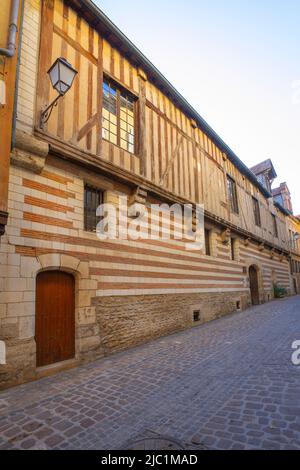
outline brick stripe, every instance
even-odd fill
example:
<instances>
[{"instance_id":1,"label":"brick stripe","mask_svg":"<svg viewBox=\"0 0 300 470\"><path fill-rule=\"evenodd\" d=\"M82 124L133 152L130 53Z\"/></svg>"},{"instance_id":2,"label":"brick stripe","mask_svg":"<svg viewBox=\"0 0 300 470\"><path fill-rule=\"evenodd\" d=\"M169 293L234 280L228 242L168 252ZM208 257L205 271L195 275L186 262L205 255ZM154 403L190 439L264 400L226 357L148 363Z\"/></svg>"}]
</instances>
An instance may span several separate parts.
<instances>
[{"instance_id":1,"label":"brick stripe","mask_svg":"<svg viewBox=\"0 0 300 470\"><path fill-rule=\"evenodd\" d=\"M199 288L203 289L218 288L226 290L227 289L242 289L241 284L232 284L228 285L220 284L167 284L159 283L155 284L141 283L125 283L99 282L98 287L99 290L123 290L132 289L136 290L149 289L191 289L191 288L195 289Z\"/></svg>"},{"instance_id":2,"label":"brick stripe","mask_svg":"<svg viewBox=\"0 0 300 470\"><path fill-rule=\"evenodd\" d=\"M221 276L204 275L188 274L165 273L163 272L147 272L142 270L138 271L118 269L113 269L99 268L101 269L94 268L90 268L90 274L105 276L114 276L135 277L140 276L144 278L155 278L178 279L204 280L225 281L225 280L232 281L242 281L242 277L235 277L229 276L225 278Z\"/></svg>"},{"instance_id":3,"label":"brick stripe","mask_svg":"<svg viewBox=\"0 0 300 470\"><path fill-rule=\"evenodd\" d=\"M74 212L74 208L44 200L30 196L26 195L24 199L24 203L33 206L41 207L44 208L58 212L66 213L69 212Z\"/></svg>"},{"instance_id":4,"label":"brick stripe","mask_svg":"<svg viewBox=\"0 0 300 470\"><path fill-rule=\"evenodd\" d=\"M108 262L112 263L139 266L152 267L169 268L181 270L187 270L200 272L202 271L216 273L236 275L243 274L242 268L238 267L234 270L222 269L222 266L226 266L219 263L218 267L210 268L202 265L206 264L206 260L204 259L202 260L202 264L198 266L196 266L189 264L179 264L171 262L167 262L150 260L112 256L103 254L98 256L99 262ZM96 272L92 272L92 274L97 274L97 268L90 268ZM92 259L97 261L97 255Z\"/></svg>"},{"instance_id":5,"label":"brick stripe","mask_svg":"<svg viewBox=\"0 0 300 470\"><path fill-rule=\"evenodd\" d=\"M75 194L68 191L66 191L54 188L50 186L23 178L23 186L32 189L56 196L65 199L71 198L75 198Z\"/></svg>"},{"instance_id":6,"label":"brick stripe","mask_svg":"<svg viewBox=\"0 0 300 470\"><path fill-rule=\"evenodd\" d=\"M42 177L49 179L61 184L74 183L74 180L70 178L59 175L46 170L43 170L41 174Z\"/></svg>"},{"instance_id":7,"label":"brick stripe","mask_svg":"<svg viewBox=\"0 0 300 470\"><path fill-rule=\"evenodd\" d=\"M63 219L53 218L48 216L40 215L28 212L24 212L23 215L23 219L26 220L43 224L60 227L71 229L73 228L73 224L71 221L61 220Z\"/></svg>"}]
</instances>

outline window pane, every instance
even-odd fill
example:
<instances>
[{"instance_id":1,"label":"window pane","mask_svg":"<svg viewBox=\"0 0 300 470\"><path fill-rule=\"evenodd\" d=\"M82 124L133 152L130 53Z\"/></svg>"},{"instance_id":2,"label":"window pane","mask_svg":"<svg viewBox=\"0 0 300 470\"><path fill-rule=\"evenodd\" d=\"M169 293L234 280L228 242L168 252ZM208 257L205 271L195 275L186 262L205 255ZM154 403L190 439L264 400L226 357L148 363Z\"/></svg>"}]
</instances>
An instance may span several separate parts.
<instances>
[{"instance_id":1,"label":"window pane","mask_svg":"<svg viewBox=\"0 0 300 470\"><path fill-rule=\"evenodd\" d=\"M128 150L130 153L134 153L134 145L133 144L129 144L128 146Z\"/></svg>"},{"instance_id":2,"label":"window pane","mask_svg":"<svg viewBox=\"0 0 300 470\"><path fill-rule=\"evenodd\" d=\"M122 148L126 150L127 150L127 142L128 141L121 139L121 145L120 143L121 148Z\"/></svg>"},{"instance_id":3,"label":"window pane","mask_svg":"<svg viewBox=\"0 0 300 470\"><path fill-rule=\"evenodd\" d=\"M116 135L117 135L117 126L111 123L110 124L110 132Z\"/></svg>"},{"instance_id":4,"label":"window pane","mask_svg":"<svg viewBox=\"0 0 300 470\"><path fill-rule=\"evenodd\" d=\"M117 116L111 113L110 113L109 117L110 121L111 122L116 125L117 125Z\"/></svg>"},{"instance_id":5,"label":"window pane","mask_svg":"<svg viewBox=\"0 0 300 470\"><path fill-rule=\"evenodd\" d=\"M109 134L108 130L107 130L104 128L102 128L102 137L107 140L109 140Z\"/></svg>"},{"instance_id":6,"label":"window pane","mask_svg":"<svg viewBox=\"0 0 300 470\"><path fill-rule=\"evenodd\" d=\"M127 123L121 119L120 122L121 129L126 130L127 130Z\"/></svg>"},{"instance_id":7,"label":"window pane","mask_svg":"<svg viewBox=\"0 0 300 470\"><path fill-rule=\"evenodd\" d=\"M109 121L106 119L101 120L103 121L103 126L105 129L109 129Z\"/></svg>"},{"instance_id":8,"label":"window pane","mask_svg":"<svg viewBox=\"0 0 300 470\"><path fill-rule=\"evenodd\" d=\"M116 145L117 145L117 136L111 133L110 136L110 140L109 138L110 142L111 142Z\"/></svg>"},{"instance_id":9,"label":"window pane","mask_svg":"<svg viewBox=\"0 0 300 470\"><path fill-rule=\"evenodd\" d=\"M127 131L121 130L121 139L127 140Z\"/></svg>"},{"instance_id":10,"label":"window pane","mask_svg":"<svg viewBox=\"0 0 300 470\"><path fill-rule=\"evenodd\" d=\"M103 108L103 118L108 120L109 118L109 113L107 109Z\"/></svg>"}]
</instances>

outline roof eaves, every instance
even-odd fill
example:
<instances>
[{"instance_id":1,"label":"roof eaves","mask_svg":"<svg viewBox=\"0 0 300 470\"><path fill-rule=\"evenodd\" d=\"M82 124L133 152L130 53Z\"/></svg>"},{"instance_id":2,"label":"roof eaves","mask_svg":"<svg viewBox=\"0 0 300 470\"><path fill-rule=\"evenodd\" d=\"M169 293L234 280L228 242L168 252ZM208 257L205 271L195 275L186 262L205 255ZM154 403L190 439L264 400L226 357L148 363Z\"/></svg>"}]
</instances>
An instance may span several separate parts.
<instances>
[{"instance_id":1,"label":"roof eaves","mask_svg":"<svg viewBox=\"0 0 300 470\"><path fill-rule=\"evenodd\" d=\"M292 214L291 212L286 209L279 203L275 201L274 200L274 205L284 214L288 216L291 216Z\"/></svg>"}]
</instances>

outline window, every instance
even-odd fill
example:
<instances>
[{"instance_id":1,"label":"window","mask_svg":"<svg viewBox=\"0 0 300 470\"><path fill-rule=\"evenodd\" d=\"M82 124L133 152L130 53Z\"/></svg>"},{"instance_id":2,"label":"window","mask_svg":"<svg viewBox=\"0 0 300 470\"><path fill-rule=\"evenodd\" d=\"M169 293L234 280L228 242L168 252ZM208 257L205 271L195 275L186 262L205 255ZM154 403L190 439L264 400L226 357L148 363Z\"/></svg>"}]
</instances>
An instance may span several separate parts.
<instances>
[{"instance_id":1,"label":"window","mask_svg":"<svg viewBox=\"0 0 300 470\"><path fill-rule=\"evenodd\" d=\"M93 188L89 186L85 186L84 193L84 227L85 231L96 232L96 228L99 221L100 221L100 217L97 217L96 212L99 205L103 203L103 192L97 189Z\"/></svg>"},{"instance_id":2,"label":"window","mask_svg":"<svg viewBox=\"0 0 300 470\"><path fill-rule=\"evenodd\" d=\"M284 205L282 195L278 195L274 196L274 198L275 202L279 203L283 208Z\"/></svg>"},{"instance_id":3,"label":"window","mask_svg":"<svg viewBox=\"0 0 300 470\"><path fill-rule=\"evenodd\" d=\"M112 82L104 78L103 86L102 135L103 139L107 140L114 144L131 153L135 153L135 103L136 99L128 92L118 87Z\"/></svg>"},{"instance_id":4,"label":"window","mask_svg":"<svg viewBox=\"0 0 300 470\"><path fill-rule=\"evenodd\" d=\"M234 260L235 260L235 239L233 238L231 238L231 259Z\"/></svg>"},{"instance_id":5,"label":"window","mask_svg":"<svg viewBox=\"0 0 300 470\"><path fill-rule=\"evenodd\" d=\"M256 226L261 227L261 222L260 209L258 200L254 197L252 197L253 205L254 217Z\"/></svg>"},{"instance_id":6,"label":"window","mask_svg":"<svg viewBox=\"0 0 300 470\"><path fill-rule=\"evenodd\" d=\"M278 230L276 217L273 213L272 215L273 223L273 233L276 238L278 238Z\"/></svg>"},{"instance_id":7,"label":"window","mask_svg":"<svg viewBox=\"0 0 300 470\"><path fill-rule=\"evenodd\" d=\"M207 256L211 256L210 241L210 231L209 229L205 229L205 253Z\"/></svg>"},{"instance_id":8,"label":"window","mask_svg":"<svg viewBox=\"0 0 300 470\"><path fill-rule=\"evenodd\" d=\"M230 202L231 211L237 214L239 213L237 195L237 190L235 181L228 175L227 176L227 181L228 195Z\"/></svg>"}]
</instances>

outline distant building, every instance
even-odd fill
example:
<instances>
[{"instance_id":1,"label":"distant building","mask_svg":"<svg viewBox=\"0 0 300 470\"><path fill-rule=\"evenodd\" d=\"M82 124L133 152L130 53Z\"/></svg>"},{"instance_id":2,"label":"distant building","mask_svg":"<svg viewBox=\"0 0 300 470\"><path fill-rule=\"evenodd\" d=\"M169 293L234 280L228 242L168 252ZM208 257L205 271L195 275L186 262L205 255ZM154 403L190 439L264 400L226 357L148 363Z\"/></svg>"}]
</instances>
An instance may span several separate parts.
<instances>
[{"instance_id":1,"label":"distant building","mask_svg":"<svg viewBox=\"0 0 300 470\"><path fill-rule=\"evenodd\" d=\"M290 267L292 286L292 293L296 294L300 292L300 215L296 216L293 215L293 211L290 192L286 182L281 183L279 187L272 189L272 184L277 175L271 160L268 159L251 168L252 173L254 173L258 180L273 197L274 204L277 208L285 211L287 216L286 218L288 237L288 249L290 253Z\"/></svg>"},{"instance_id":2,"label":"distant building","mask_svg":"<svg viewBox=\"0 0 300 470\"><path fill-rule=\"evenodd\" d=\"M272 190L272 194L275 202L279 203L280 205L290 212L293 213L291 198L291 195L287 185L286 182L280 184L280 186Z\"/></svg>"},{"instance_id":3,"label":"distant building","mask_svg":"<svg viewBox=\"0 0 300 470\"><path fill-rule=\"evenodd\" d=\"M272 163L271 159L268 159L250 168L257 178L258 181L264 186L267 191L271 192L271 187L274 180L277 176L276 172Z\"/></svg>"}]
</instances>

